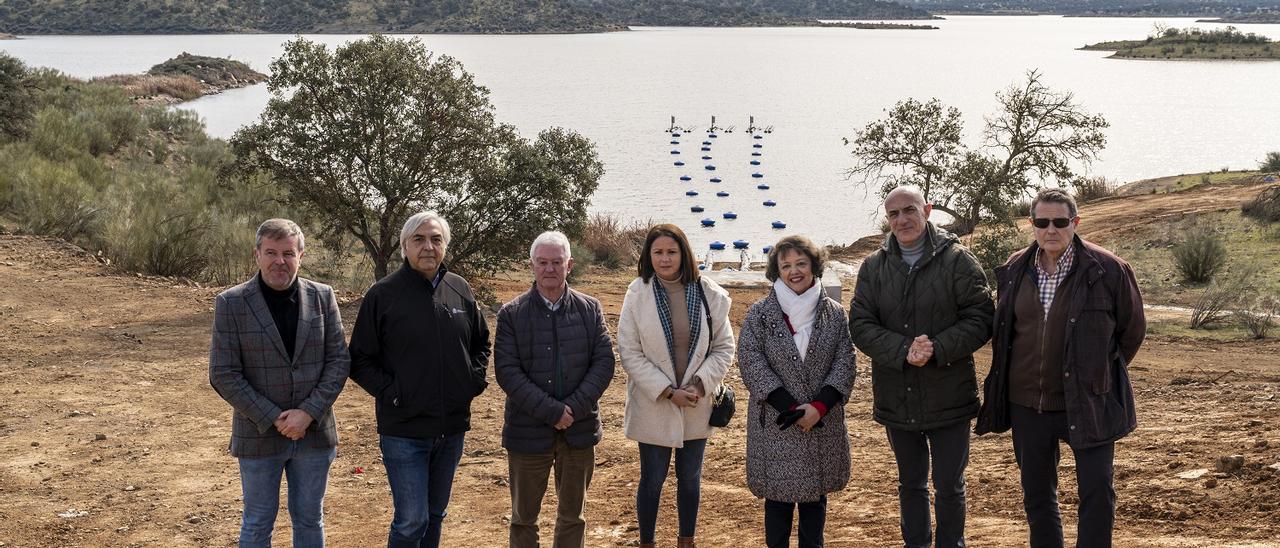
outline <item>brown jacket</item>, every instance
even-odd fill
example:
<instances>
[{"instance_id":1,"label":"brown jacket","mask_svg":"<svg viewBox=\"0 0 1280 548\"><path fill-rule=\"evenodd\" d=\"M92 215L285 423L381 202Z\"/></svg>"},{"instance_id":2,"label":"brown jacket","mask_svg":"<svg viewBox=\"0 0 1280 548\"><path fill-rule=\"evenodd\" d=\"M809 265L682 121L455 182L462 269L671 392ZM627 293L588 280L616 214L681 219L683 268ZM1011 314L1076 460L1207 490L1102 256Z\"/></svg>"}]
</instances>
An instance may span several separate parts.
<instances>
[{"instance_id":1,"label":"brown jacket","mask_svg":"<svg viewBox=\"0 0 1280 548\"><path fill-rule=\"evenodd\" d=\"M1110 252L1076 236L1076 270L1064 283L1071 297L1065 309L1067 317L1063 366L1063 380L1069 429L1069 444L1074 448L1086 448L1113 442L1136 429L1136 415L1132 390L1127 370L1145 337L1146 324L1141 297L1133 271L1127 263ZM1012 350L1014 299L1021 283L1026 282L1025 270L1039 248L1034 244L1014 254L995 273L999 285L995 323L992 367L984 383L984 400L975 429L976 434L1009 430L1009 372Z\"/></svg>"}]
</instances>

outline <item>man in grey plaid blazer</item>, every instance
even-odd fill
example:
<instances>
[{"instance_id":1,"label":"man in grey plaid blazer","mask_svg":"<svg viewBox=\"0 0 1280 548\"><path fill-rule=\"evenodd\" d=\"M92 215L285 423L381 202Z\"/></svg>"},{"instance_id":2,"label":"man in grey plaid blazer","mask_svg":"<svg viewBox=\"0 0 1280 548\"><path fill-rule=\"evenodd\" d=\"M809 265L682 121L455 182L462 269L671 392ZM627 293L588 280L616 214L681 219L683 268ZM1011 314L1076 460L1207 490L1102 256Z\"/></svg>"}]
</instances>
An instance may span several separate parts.
<instances>
[{"instance_id":1,"label":"man in grey plaid blazer","mask_svg":"<svg viewBox=\"0 0 1280 548\"><path fill-rule=\"evenodd\" d=\"M278 508L281 476L286 475L294 547L324 546L322 506L330 466L336 454L337 434L331 407L345 384L350 364L339 309L331 287L297 277L304 249L304 237L298 225L286 219L270 219L259 226L253 255L260 272L251 279L216 296L209 369L211 386L234 408L230 453L239 459L244 508L240 539L240 547L271 547L271 536Z\"/></svg>"}]
</instances>

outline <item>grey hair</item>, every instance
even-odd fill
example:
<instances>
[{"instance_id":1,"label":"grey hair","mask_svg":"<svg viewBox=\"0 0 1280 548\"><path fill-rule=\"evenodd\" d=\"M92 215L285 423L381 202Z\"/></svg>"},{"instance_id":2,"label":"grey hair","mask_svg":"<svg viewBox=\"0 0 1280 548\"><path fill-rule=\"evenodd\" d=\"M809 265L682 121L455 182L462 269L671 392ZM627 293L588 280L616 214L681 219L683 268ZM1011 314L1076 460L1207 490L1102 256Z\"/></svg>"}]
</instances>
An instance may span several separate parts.
<instances>
[{"instance_id":1,"label":"grey hair","mask_svg":"<svg viewBox=\"0 0 1280 548\"><path fill-rule=\"evenodd\" d=\"M887 202L890 195L897 193L906 193L919 199L922 204L927 204L929 203L922 190L919 186L911 184L901 185L894 188L888 193L885 196L885 202Z\"/></svg>"},{"instance_id":2,"label":"grey hair","mask_svg":"<svg viewBox=\"0 0 1280 548\"><path fill-rule=\"evenodd\" d=\"M1030 216L1035 217L1036 207L1041 203L1059 203L1064 204L1068 207L1069 215L1073 218L1077 216L1078 212L1077 204L1074 198L1065 190L1061 188L1046 188L1039 191L1032 202L1030 210Z\"/></svg>"},{"instance_id":3,"label":"grey hair","mask_svg":"<svg viewBox=\"0 0 1280 548\"><path fill-rule=\"evenodd\" d=\"M305 247L305 238L302 230L298 224L291 220L282 218L273 218L265 221L257 228L255 239L255 248L260 249L264 238L274 240L287 238L292 236L297 238L297 250L302 251Z\"/></svg>"},{"instance_id":4,"label":"grey hair","mask_svg":"<svg viewBox=\"0 0 1280 548\"><path fill-rule=\"evenodd\" d=\"M408 256L405 252L405 242L423 225L434 220L440 227L445 245L447 246L451 240L451 231L449 223L442 217L434 211L424 211L416 214L410 217L404 224L400 234L400 245L402 256Z\"/></svg>"},{"instance_id":5,"label":"grey hair","mask_svg":"<svg viewBox=\"0 0 1280 548\"><path fill-rule=\"evenodd\" d=\"M534 260L534 256L537 248L542 245L556 245L563 249L566 258L572 258L569 240L566 235L559 231L546 231L537 236L531 245L530 250L530 261Z\"/></svg>"}]
</instances>

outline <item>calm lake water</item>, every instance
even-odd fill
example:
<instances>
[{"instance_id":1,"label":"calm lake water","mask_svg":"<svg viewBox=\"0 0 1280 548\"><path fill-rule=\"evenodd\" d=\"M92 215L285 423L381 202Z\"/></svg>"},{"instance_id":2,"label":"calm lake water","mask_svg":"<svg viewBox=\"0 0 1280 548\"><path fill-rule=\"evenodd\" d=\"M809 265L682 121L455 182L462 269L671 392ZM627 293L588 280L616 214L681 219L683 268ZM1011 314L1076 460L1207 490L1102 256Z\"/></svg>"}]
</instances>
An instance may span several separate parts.
<instances>
[{"instance_id":1,"label":"calm lake water","mask_svg":"<svg viewBox=\"0 0 1280 548\"><path fill-rule=\"evenodd\" d=\"M595 140L608 170L591 209L630 218L675 222L686 228L700 250L713 240L748 239L754 252L785 234L804 233L823 243L844 243L877 231L876 202L842 175L852 161L842 141L904 97L936 98L963 111L969 141L978 143L984 116L995 109L994 92L1021 81L1028 69L1039 69L1052 89L1073 91L1081 104L1111 121L1108 146L1090 172L1123 181L1223 168L1253 168L1268 150L1280 150L1280 62L1141 61L1104 59L1110 53L1074 51L1088 42L1145 37L1157 22L1174 27L1193 26L1192 19L1126 19L957 16L933 23L942 30L912 31L794 28L736 29L647 28L608 34L515 36L422 35L428 49L458 58L491 92L499 117L530 136L549 126L569 127ZM181 52L236 58L263 72L291 35L216 35L212 36L55 36L0 42L0 48L32 65L53 67L78 77L140 72ZM199 112L211 133L224 138L257 118L268 98L264 85L203 98L181 106ZM679 125L697 128L673 146L665 130L674 114ZM756 141L745 134L749 115L775 131ZM1280 25L1239 25L1240 29L1280 39ZM706 139L710 116L737 131ZM337 46L353 36L325 35L308 38ZM749 166L753 143L761 143L760 166ZM716 218L716 228L699 228L700 218ZM711 152L699 151L702 140L712 140ZM770 229L773 220L785 221L786 230ZM721 219L724 211L737 212L737 220ZM705 206L706 213L690 213L693 204ZM700 197L686 198L685 190L698 190Z\"/></svg>"}]
</instances>

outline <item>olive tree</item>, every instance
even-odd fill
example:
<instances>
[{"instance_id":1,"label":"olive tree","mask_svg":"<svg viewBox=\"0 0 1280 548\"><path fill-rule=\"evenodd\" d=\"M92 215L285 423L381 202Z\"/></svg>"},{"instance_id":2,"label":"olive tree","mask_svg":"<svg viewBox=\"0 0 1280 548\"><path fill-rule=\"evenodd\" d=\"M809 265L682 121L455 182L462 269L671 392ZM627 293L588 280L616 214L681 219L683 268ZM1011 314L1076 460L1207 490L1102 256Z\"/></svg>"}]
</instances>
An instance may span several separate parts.
<instances>
[{"instance_id":1,"label":"olive tree","mask_svg":"<svg viewBox=\"0 0 1280 548\"><path fill-rule=\"evenodd\" d=\"M372 262L376 279L385 276L399 245L399 230L406 218L420 210L432 208L454 224L449 261L454 269L483 274L511 263L540 231L557 228L573 235L585 225L586 208L604 170L591 141L573 132L556 128L544 130L532 141L521 137L514 127L496 121L488 92L454 59L429 53L420 42L377 35L330 49L302 38L287 43L281 56L273 61L267 83L271 98L259 121L238 131L231 141L237 158L228 175L249 178L265 177L287 189L287 199L319 215L328 226L342 227L360 242Z\"/></svg>"},{"instance_id":2,"label":"olive tree","mask_svg":"<svg viewBox=\"0 0 1280 548\"><path fill-rule=\"evenodd\" d=\"M1073 93L1048 89L1038 71L1029 71L1023 85L1014 85L996 94L999 111L985 118L982 146L970 149L960 142L963 129L959 111L934 99L924 103L912 98L895 104L885 119L871 122L845 143L851 146L855 162L848 172L857 184L874 187L881 197L900 184L918 184L934 208L953 217L955 231L967 235L983 220L1006 218L1006 212L1018 199L1033 194L1036 188L1048 182L1071 186L1078 178L1073 165L1088 165L1106 145L1103 130L1110 126L1103 116L1086 113L1075 101Z\"/></svg>"}]
</instances>

